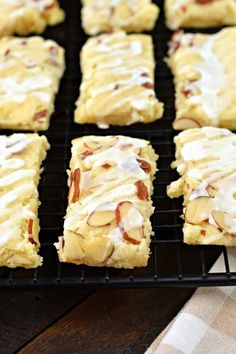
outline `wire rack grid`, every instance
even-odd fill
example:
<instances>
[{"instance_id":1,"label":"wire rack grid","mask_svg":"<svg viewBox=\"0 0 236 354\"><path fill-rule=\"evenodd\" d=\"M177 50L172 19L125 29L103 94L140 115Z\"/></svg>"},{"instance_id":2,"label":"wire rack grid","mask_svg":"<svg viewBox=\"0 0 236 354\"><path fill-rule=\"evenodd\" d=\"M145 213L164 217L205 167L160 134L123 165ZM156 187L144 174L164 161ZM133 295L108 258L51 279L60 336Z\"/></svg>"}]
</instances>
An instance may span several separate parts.
<instances>
[{"instance_id":1,"label":"wire rack grid","mask_svg":"<svg viewBox=\"0 0 236 354\"><path fill-rule=\"evenodd\" d=\"M39 211L41 230L40 234L41 248L40 252L44 259L43 267L33 270L16 269L12 270L3 267L0 272L0 289L20 289L44 287L82 286L103 287L146 287L169 286L187 286L191 287L206 286L231 285L236 284L236 274L230 271L227 249L223 247L197 246L187 246L182 242L181 200L172 200L166 197L166 186L178 177L175 171L171 170L170 163L174 158L173 131L171 125L174 115L174 91L171 74L164 61L167 50L167 44L171 34L164 25L163 11L152 34L155 48L156 68L156 90L158 98L165 103L165 111L164 118L154 123L147 125L137 124L127 127L112 127L107 131L100 131L97 127L87 125L79 126L73 123L74 102L78 96L81 79L79 64L79 53L86 39L80 24L80 14L81 6L78 0L61 0L61 5L66 10L67 18L65 23L57 27L48 29L45 34L45 38L51 38L55 40L66 49L66 57L67 67L56 102L56 109L52 118L50 130L46 134L50 143L51 147L44 165L44 170L39 189L42 204ZM131 270L121 270L61 264L58 259L54 243L63 231L63 217L66 211L68 190L66 170L69 164L71 139L88 134L119 134L148 139L160 157L158 163L159 171L156 178L153 199L156 209L152 219L154 234L151 246L151 254L148 267ZM220 273L209 273L209 269L213 263L223 251L225 270ZM159 1L161 8L163 3Z\"/></svg>"}]
</instances>

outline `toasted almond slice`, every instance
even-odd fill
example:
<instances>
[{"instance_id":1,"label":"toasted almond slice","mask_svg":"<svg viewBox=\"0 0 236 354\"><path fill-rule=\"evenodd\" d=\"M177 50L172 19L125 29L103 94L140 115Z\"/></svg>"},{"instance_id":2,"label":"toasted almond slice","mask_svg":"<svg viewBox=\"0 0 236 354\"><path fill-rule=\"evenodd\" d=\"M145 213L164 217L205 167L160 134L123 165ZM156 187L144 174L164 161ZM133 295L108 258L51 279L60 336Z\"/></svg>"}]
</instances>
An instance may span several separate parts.
<instances>
[{"instance_id":1,"label":"toasted almond slice","mask_svg":"<svg viewBox=\"0 0 236 354\"><path fill-rule=\"evenodd\" d=\"M122 151L126 151L133 147L133 144L129 143L125 144L121 144L120 146L120 148Z\"/></svg>"},{"instance_id":2,"label":"toasted almond slice","mask_svg":"<svg viewBox=\"0 0 236 354\"><path fill-rule=\"evenodd\" d=\"M211 197L215 197L217 193L218 189L214 186L215 185L209 184L206 188L207 191L209 196Z\"/></svg>"},{"instance_id":3,"label":"toasted almond slice","mask_svg":"<svg viewBox=\"0 0 236 354\"><path fill-rule=\"evenodd\" d=\"M214 210L212 211L212 215L213 217L215 222L220 229L221 231L225 231L232 234L235 233L236 233L236 218L234 218L229 214L225 212L216 210Z\"/></svg>"},{"instance_id":4,"label":"toasted almond slice","mask_svg":"<svg viewBox=\"0 0 236 354\"><path fill-rule=\"evenodd\" d=\"M84 143L85 147L89 148L88 149L96 151L97 150L101 148L102 147L101 143L98 142L94 140L90 140L92 141L87 141Z\"/></svg>"},{"instance_id":5,"label":"toasted almond slice","mask_svg":"<svg viewBox=\"0 0 236 354\"><path fill-rule=\"evenodd\" d=\"M135 183L135 184L137 188L137 195L140 200L145 200L145 201L149 200L149 194L146 186L143 182L143 181L140 180Z\"/></svg>"},{"instance_id":6,"label":"toasted almond slice","mask_svg":"<svg viewBox=\"0 0 236 354\"><path fill-rule=\"evenodd\" d=\"M199 197L189 202L186 208L185 215L185 221L191 224L198 224L204 221L208 220L212 210L214 209L215 204L213 199L208 197Z\"/></svg>"},{"instance_id":7,"label":"toasted almond slice","mask_svg":"<svg viewBox=\"0 0 236 354\"><path fill-rule=\"evenodd\" d=\"M110 203L104 203L96 208L89 216L87 222L88 225L92 227L98 227L107 226L109 225L115 220L116 216L116 215L114 210L109 210L110 208Z\"/></svg>"},{"instance_id":8,"label":"toasted almond slice","mask_svg":"<svg viewBox=\"0 0 236 354\"><path fill-rule=\"evenodd\" d=\"M114 247L110 239L101 236L97 236L88 240L83 247L88 257L92 259L94 261L98 263L100 263L106 261L112 254L114 250Z\"/></svg>"},{"instance_id":9,"label":"toasted almond slice","mask_svg":"<svg viewBox=\"0 0 236 354\"><path fill-rule=\"evenodd\" d=\"M89 156L93 155L93 152L90 150L86 150L81 153L80 154L81 159L84 159L88 157Z\"/></svg>"},{"instance_id":10,"label":"toasted almond slice","mask_svg":"<svg viewBox=\"0 0 236 354\"><path fill-rule=\"evenodd\" d=\"M29 219L28 224L28 235L31 236L32 236L33 232L33 226L34 220L33 219Z\"/></svg>"},{"instance_id":11,"label":"toasted almond slice","mask_svg":"<svg viewBox=\"0 0 236 354\"><path fill-rule=\"evenodd\" d=\"M71 177L70 190L69 188L68 204L75 203L79 200L80 192L80 169L78 168L76 169L75 169Z\"/></svg>"},{"instance_id":12,"label":"toasted almond slice","mask_svg":"<svg viewBox=\"0 0 236 354\"><path fill-rule=\"evenodd\" d=\"M150 173L151 171L151 165L146 161L141 159L137 159L137 162L138 160L140 167L145 171L143 172Z\"/></svg>"},{"instance_id":13,"label":"toasted almond slice","mask_svg":"<svg viewBox=\"0 0 236 354\"><path fill-rule=\"evenodd\" d=\"M128 218L127 217L131 211L136 211L132 203L128 201L125 201L120 203L117 207L116 212L116 220L123 234L124 239L130 243L135 244L139 244L144 236L143 227L138 227L127 230L126 229L128 224L130 224L124 221Z\"/></svg>"},{"instance_id":14,"label":"toasted almond slice","mask_svg":"<svg viewBox=\"0 0 236 354\"><path fill-rule=\"evenodd\" d=\"M129 242L130 243L137 245L140 244L141 241L144 236L143 227L140 227L140 228L128 230L129 231L124 232L123 236L125 240Z\"/></svg>"},{"instance_id":15,"label":"toasted almond slice","mask_svg":"<svg viewBox=\"0 0 236 354\"><path fill-rule=\"evenodd\" d=\"M110 136L110 140L109 141L108 146L111 147L115 146L118 142L119 141L119 137L117 136Z\"/></svg>"},{"instance_id":16,"label":"toasted almond slice","mask_svg":"<svg viewBox=\"0 0 236 354\"><path fill-rule=\"evenodd\" d=\"M105 169L108 169L112 167L112 165L108 163L105 163L101 166Z\"/></svg>"},{"instance_id":17,"label":"toasted almond slice","mask_svg":"<svg viewBox=\"0 0 236 354\"><path fill-rule=\"evenodd\" d=\"M180 39L183 33L183 31L181 30L177 30L179 31L174 32L171 37L171 48L174 53L179 47L180 47L181 43Z\"/></svg>"},{"instance_id":18,"label":"toasted almond slice","mask_svg":"<svg viewBox=\"0 0 236 354\"><path fill-rule=\"evenodd\" d=\"M33 245L37 245L38 243L34 240L33 233L34 220L33 219L29 219L28 224L28 239Z\"/></svg>"},{"instance_id":19,"label":"toasted almond slice","mask_svg":"<svg viewBox=\"0 0 236 354\"><path fill-rule=\"evenodd\" d=\"M197 128L201 127L200 122L199 124L196 120L189 118L178 118L180 119L176 119L173 123L173 128L176 130L182 130L186 129Z\"/></svg>"},{"instance_id":20,"label":"toasted almond slice","mask_svg":"<svg viewBox=\"0 0 236 354\"><path fill-rule=\"evenodd\" d=\"M61 248L65 257L66 258L72 260L79 260L83 259L84 256L84 252L81 245L82 245L81 239L82 237L80 234L67 230L63 238L59 237Z\"/></svg>"},{"instance_id":21,"label":"toasted almond slice","mask_svg":"<svg viewBox=\"0 0 236 354\"><path fill-rule=\"evenodd\" d=\"M208 4L213 2L215 0L196 0L196 3L202 5Z\"/></svg>"},{"instance_id":22,"label":"toasted almond slice","mask_svg":"<svg viewBox=\"0 0 236 354\"><path fill-rule=\"evenodd\" d=\"M120 225L123 218L128 214L130 210L133 206L133 204L132 203L128 201L124 201L124 202L119 203L116 210L116 220L118 225Z\"/></svg>"},{"instance_id":23,"label":"toasted almond slice","mask_svg":"<svg viewBox=\"0 0 236 354\"><path fill-rule=\"evenodd\" d=\"M44 110L39 110L41 111L36 112L33 119L40 122L42 120L46 118L48 114L48 110L46 109L42 109Z\"/></svg>"}]
</instances>

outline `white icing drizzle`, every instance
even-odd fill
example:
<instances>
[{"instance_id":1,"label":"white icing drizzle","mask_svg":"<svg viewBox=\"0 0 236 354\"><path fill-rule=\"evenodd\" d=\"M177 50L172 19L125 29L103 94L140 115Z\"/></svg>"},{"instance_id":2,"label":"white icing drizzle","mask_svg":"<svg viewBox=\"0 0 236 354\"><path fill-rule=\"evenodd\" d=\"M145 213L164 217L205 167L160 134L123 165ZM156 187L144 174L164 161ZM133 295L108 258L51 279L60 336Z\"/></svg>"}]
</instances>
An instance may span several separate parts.
<instances>
[{"instance_id":1,"label":"white icing drizzle","mask_svg":"<svg viewBox=\"0 0 236 354\"><path fill-rule=\"evenodd\" d=\"M194 2L191 0L175 0L173 4L171 6L173 11L175 11L181 9L182 6L185 6L190 4ZM177 17L176 22L178 19ZM179 15L178 16L179 18Z\"/></svg>"},{"instance_id":2,"label":"white icing drizzle","mask_svg":"<svg viewBox=\"0 0 236 354\"><path fill-rule=\"evenodd\" d=\"M203 61L193 67L201 74L201 78L193 84L200 89L200 95L195 95L189 98L190 101L197 104L201 104L204 110L207 115L211 120L213 125L218 125L219 119L219 115L224 108L227 103L226 97L221 97L220 94L227 86L229 84L229 80L224 70L224 66L217 56L214 52L214 45L219 35L213 35L206 41L200 45L196 45L195 48L198 53L201 57Z\"/></svg>"},{"instance_id":3,"label":"white icing drizzle","mask_svg":"<svg viewBox=\"0 0 236 354\"><path fill-rule=\"evenodd\" d=\"M151 1L150 0L146 0L144 5L143 0L98 0L100 1L95 0L91 0L84 5L83 13L86 24L88 22L91 34L97 34L101 29L99 25L94 21L89 20L95 16L103 18L107 21L112 21L114 28L122 28L122 27L133 23L134 19L139 16L139 12L143 11L144 6L148 8ZM122 5L126 7L128 16L116 16L115 18L111 18L111 9L117 10L118 5Z\"/></svg>"},{"instance_id":4,"label":"white icing drizzle","mask_svg":"<svg viewBox=\"0 0 236 354\"><path fill-rule=\"evenodd\" d=\"M191 132L183 133L179 134L177 139L179 143L188 135L189 142L184 142L180 152L181 158L181 165L185 171L187 163L197 162L197 165L193 164L192 168L187 168L186 177L193 178L199 182L197 187L192 192L189 197L189 202L200 197L208 197L212 198L214 205L213 210L220 211L226 213L226 220L229 224L228 229L223 231L236 233L236 147L236 135L225 129L209 127L204 127L199 131L200 135L196 137L196 131L193 131L191 140ZM218 227L210 211L209 218L209 223ZM214 190L213 197L209 188Z\"/></svg>"},{"instance_id":5,"label":"white icing drizzle","mask_svg":"<svg viewBox=\"0 0 236 354\"><path fill-rule=\"evenodd\" d=\"M111 114L116 110L127 104L131 105L134 113L137 110L144 111L151 106L156 104L156 100L155 93L153 88L154 82L152 75L153 63L151 59L143 58L143 51L142 42L137 40L130 41L123 32L119 32L109 35L102 35L95 39L90 39L84 46L83 51L86 61L84 65L89 67L84 72L83 82L81 86L81 97L83 93L88 90L88 104L92 106L92 100L96 98L104 103L104 108L102 112L99 112L98 121L98 127L103 127L103 123L107 128L105 117ZM112 97L120 96L116 103L109 104ZM131 120L128 125L136 121L131 115ZM90 86L90 80L95 81L95 85ZM102 79L107 83L101 84ZM86 59L87 54L90 60ZM137 87L138 91L133 89Z\"/></svg>"},{"instance_id":6,"label":"white icing drizzle","mask_svg":"<svg viewBox=\"0 0 236 354\"><path fill-rule=\"evenodd\" d=\"M181 67L180 73L188 71L192 69L200 74L200 78L198 80L188 83L184 88L193 92L187 99L189 103L200 105L207 116L211 121L211 125L218 126L221 113L230 102L234 93L233 88L230 93L229 90L230 86L235 80L236 71L225 72L225 64L227 60L235 60L235 50L231 55L231 59L227 58L226 61L222 61L216 53L215 48L217 42L221 37L224 31L221 31L216 34L211 35L200 44L194 44L194 38L199 35L179 33L176 38L185 49L181 54L183 56L196 54L201 58L200 62L190 65L187 63ZM198 89L198 91L194 93L194 89ZM179 55L178 50L176 55Z\"/></svg>"},{"instance_id":7,"label":"white icing drizzle","mask_svg":"<svg viewBox=\"0 0 236 354\"><path fill-rule=\"evenodd\" d=\"M131 230L137 228L142 227L143 223L143 219L141 215L137 209L133 208L131 208L128 213L124 216L121 223L122 227L126 230Z\"/></svg>"},{"instance_id":8,"label":"white icing drizzle","mask_svg":"<svg viewBox=\"0 0 236 354\"><path fill-rule=\"evenodd\" d=\"M59 48L55 42L50 40L43 40L39 37L25 38L13 38L4 38L1 40L0 51L0 100L3 104L6 102L15 102L20 104L30 97L34 98L42 102L48 106L53 97L53 93L56 93L58 89L59 79L63 72L63 62L60 55L58 54ZM10 75L5 71L12 67Z\"/></svg>"},{"instance_id":9,"label":"white icing drizzle","mask_svg":"<svg viewBox=\"0 0 236 354\"><path fill-rule=\"evenodd\" d=\"M23 16L26 10L30 8L33 8L37 10L41 13L42 13L46 10L44 9L50 8L50 6L54 4L55 0L36 0L38 1L32 0L0 0L0 5L3 10L8 11L10 12L10 16L14 18L14 17Z\"/></svg>"},{"instance_id":10,"label":"white icing drizzle","mask_svg":"<svg viewBox=\"0 0 236 354\"><path fill-rule=\"evenodd\" d=\"M7 99L11 101L15 101L21 103L26 99L29 94L33 94L33 96L37 97L42 99L43 94L43 101L48 101L49 96L50 95L38 92L36 91L38 90L49 87L52 83L52 81L49 77L45 76L37 76L29 77L22 79L17 77L11 76L13 77L8 77L0 80L0 100L4 101ZM31 92L35 91L37 92Z\"/></svg>"},{"instance_id":11,"label":"white icing drizzle","mask_svg":"<svg viewBox=\"0 0 236 354\"><path fill-rule=\"evenodd\" d=\"M123 238L122 233L120 229L120 228L116 227L118 228L114 228L116 229L110 231L107 236L112 242L114 245L119 247L123 242Z\"/></svg>"},{"instance_id":12,"label":"white icing drizzle","mask_svg":"<svg viewBox=\"0 0 236 354\"><path fill-rule=\"evenodd\" d=\"M148 141L127 137L117 136L115 141L113 140L109 148L99 150L95 150L94 154L88 156L83 160L83 164L85 171L81 173L80 182L80 191L79 208L76 202L69 205L64 225L64 230L76 230L87 222L88 216L92 214L98 207L100 211L115 211L120 203L124 201L131 201L132 207L129 211L128 215L122 219L122 224L126 231L143 226L143 218L136 207L137 203L137 188L134 183L138 180L148 181L149 177L145 171L141 168L137 159L140 159L139 152L148 145ZM109 144L109 137L93 137L89 138L90 137L79 139L73 144L72 152L72 156L76 156L78 152L86 149L84 143L95 140L103 146L104 143ZM111 239L115 246L120 244L123 239L122 235L119 229L116 225L115 228L109 231L107 236ZM105 164L110 164L111 167L96 173Z\"/></svg>"},{"instance_id":13,"label":"white icing drizzle","mask_svg":"<svg viewBox=\"0 0 236 354\"><path fill-rule=\"evenodd\" d=\"M0 178L0 187L3 187L11 185L11 184L16 182L19 181L24 178L31 177L35 176L35 170L25 169L27 170L21 169L23 170L19 170L15 171L8 175L4 177Z\"/></svg>"},{"instance_id":14,"label":"white icing drizzle","mask_svg":"<svg viewBox=\"0 0 236 354\"><path fill-rule=\"evenodd\" d=\"M27 195L32 195L37 197L38 193L33 180L35 176L36 170L25 168L25 161L20 155L26 148L28 144L32 142L33 139L24 134L15 134L9 137L1 136L0 139L0 171L1 175L0 180L0 186L2 190L0 194L0 246L4 246L13 239L20 238L21 234L20 223L23 218L36 218L35 214L26 207L22 205L22 196ZM6 186L9 189L6 191Z\"/></svg>"}]
</instances>

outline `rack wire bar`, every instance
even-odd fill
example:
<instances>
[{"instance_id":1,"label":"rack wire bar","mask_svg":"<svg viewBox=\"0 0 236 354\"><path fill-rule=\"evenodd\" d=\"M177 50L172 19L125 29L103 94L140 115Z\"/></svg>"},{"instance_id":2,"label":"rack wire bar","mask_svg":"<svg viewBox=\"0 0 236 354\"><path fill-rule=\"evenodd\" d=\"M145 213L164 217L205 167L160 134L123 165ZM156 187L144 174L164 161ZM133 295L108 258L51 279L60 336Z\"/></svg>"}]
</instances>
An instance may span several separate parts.
<instances>
[{"instance_id":1,"label":"rack wire bar","mask_svg":"<svg viewBox=\"0 0 236 354\"><path fill-rule=\"evenodd\" d=\"M174 118L174 91L171 74L163 60L167 51L167 43L171 34L164 25L163 13L152 33L154 41L156 62L156 90L158 98L165 103L165 114L163 119L149 125L137 124L127 127L111 127L105 131L91 125L77 125L73 123L74 102L79 94L81 75L79 65L79 52L86 39L80 24L80 2L76 0L61 0L61 5L65 8L67 15L66 22L58 27L48 29L45 34L45 38L51 38L55 40L66 49L67 68L56 102L56 112L52 118L50 130L46 134L51 145L51 149L44 164L44 171L40 184L39 191L42 204L39 211L41 230L40 234L41 248L40 254L44 257L44 265L36 270L12 269L0 268L0 289L32 289L54 287L148 287L169 286L188 287L236 285L236 273L231 272L226 248L215 246L186 246L182 240L182 221L180 217L182 210L181 200L171 200L166 195L166 186L178 177L177 173L169 167L174 158L173 132L171 123ZM151 246L151 253L148 267L131 270L120 270L61 264L58 259L54 243L63 232L63 217L66 211L68 190L66 170L69 164L70 156L71 140L76 137L90 134L101 135L121 134L149 140L160 157L158 163L159 171L156 179L153 199L156 210L152 218L154 234ZM209 269L223 251L225 269L220 273L209 273ZM3 133L12 134L8 131Z\"/></svg>"}]
</instances>

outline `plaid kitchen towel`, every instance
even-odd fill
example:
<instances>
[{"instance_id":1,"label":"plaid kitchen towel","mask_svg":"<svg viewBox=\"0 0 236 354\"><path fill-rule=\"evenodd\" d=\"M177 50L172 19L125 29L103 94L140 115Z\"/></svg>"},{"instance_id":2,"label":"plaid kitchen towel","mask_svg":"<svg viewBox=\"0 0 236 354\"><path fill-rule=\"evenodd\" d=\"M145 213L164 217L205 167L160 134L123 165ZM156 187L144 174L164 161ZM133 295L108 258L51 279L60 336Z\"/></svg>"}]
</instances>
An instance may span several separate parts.
<instances>
[{"instance_id":1,"label":"plaid kitchen towel","mask_svg":"<svg viewBox=\"0 0 236 354\"><path fill-rule=\"evenodd\" d=\"M236 287L217 287L215 288L199 288L183 308L177 316L153 343L145 354L206 354L236 354ZM231 272L236 272L236 249L228 249L228 253ZM222 254L211 270L212 273L221 272L225 269L223 256Z\"/></svg>"}]
</instances>

